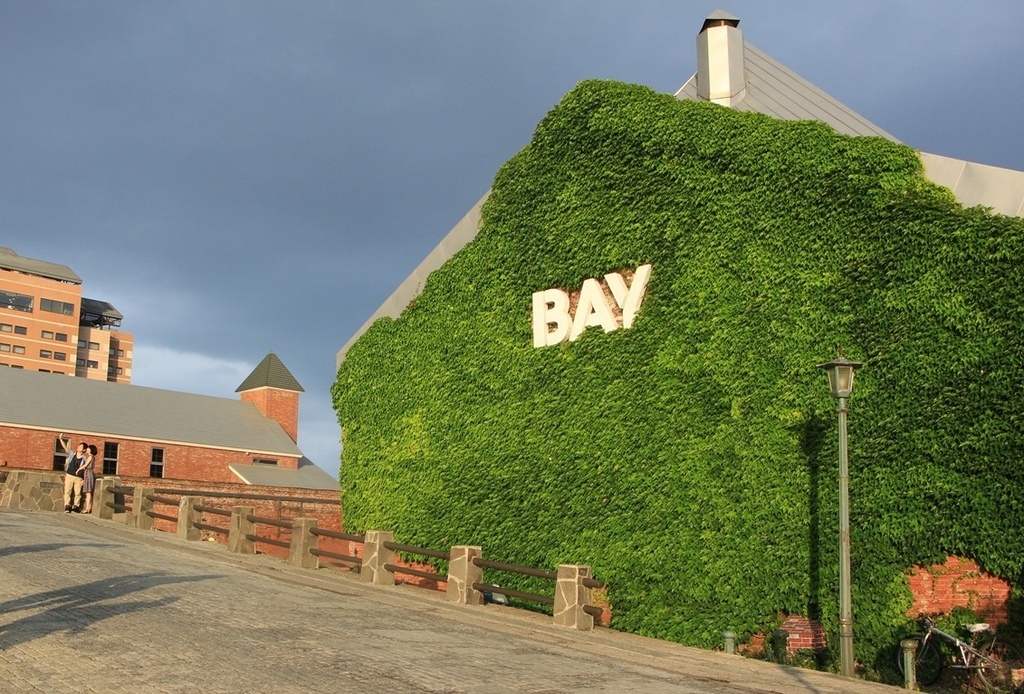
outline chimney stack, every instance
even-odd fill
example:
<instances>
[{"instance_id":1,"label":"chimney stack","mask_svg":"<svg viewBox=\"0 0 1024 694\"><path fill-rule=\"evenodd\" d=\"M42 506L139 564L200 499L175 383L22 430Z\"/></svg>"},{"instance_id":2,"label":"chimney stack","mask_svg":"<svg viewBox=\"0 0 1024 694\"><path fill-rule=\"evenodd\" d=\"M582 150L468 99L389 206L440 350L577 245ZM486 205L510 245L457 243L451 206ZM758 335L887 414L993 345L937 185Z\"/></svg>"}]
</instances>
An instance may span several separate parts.
<instances>
[{"instance_id":1,"label":"chimney stack","mask_svg":"<svg viewBox=\"0 0 1024 694\"><path fill-rule=\"evenodd\" d=\"M739 19L721 10L716 10L705 21L697 38L698 67L697 76L697 93L699 97L725 106L731 106L734 98L740 97L745 88L744 61L744 45L741 31L738 29Z\"/></svg>"}]
</instances>

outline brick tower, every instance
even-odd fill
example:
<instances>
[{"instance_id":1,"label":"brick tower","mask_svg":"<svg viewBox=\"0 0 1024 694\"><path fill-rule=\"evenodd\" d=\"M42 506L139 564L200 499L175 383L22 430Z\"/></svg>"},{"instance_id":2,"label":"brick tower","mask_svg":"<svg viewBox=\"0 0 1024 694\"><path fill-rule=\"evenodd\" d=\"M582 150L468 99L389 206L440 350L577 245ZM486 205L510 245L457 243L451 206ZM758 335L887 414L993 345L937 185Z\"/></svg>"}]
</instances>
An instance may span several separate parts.
<instances>
[{"instance_id":1,"label":"brick tower","mask_svg":"<svg viewBox=\"0 0 1024 694\"><path fill-rule=\"evenodd\" d=\"M277 356L271 351L236 390L243 402L252 402L267 417L278 421L287 434L297 443L298 437L299 394L305 391Z\"/></svg>"}]
</instances>

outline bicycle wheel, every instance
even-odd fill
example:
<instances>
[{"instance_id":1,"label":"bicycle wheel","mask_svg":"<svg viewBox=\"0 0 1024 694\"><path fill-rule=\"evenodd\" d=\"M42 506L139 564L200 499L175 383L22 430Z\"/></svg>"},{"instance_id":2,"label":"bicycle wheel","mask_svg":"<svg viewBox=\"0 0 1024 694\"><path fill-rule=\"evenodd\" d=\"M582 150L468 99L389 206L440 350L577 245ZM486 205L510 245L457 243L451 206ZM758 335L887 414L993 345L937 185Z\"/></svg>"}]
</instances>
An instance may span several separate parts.
<instances>
[{"instance_id":1,"label":"bicycle wheel","mask_svg":"<svg viewBox=\"0 0 1024 694\"><path fill-rule=\"evenodd\" d=\"M1015 645L996 637L981 647L980 651L985 657L997 662L992 662L980 658L976 660L978 664L977 677L985 692L1009 693L1018 691L1024 684L1021 678L1024 674L1024 657Z\"/></svg>"},{"instance_id":2,"label":"bicycle wheel","mask_svg":"<svg viewBox=\"0 0 1024 694\"><path fill-rule=\"evenodd\" d=\"M925 686L933 684L940 679L944 666L943 654L934 640L930 639L921 643L916 651L915 664L915 679L918 684ZM898 669L901 675L905 674L902 649L897 654Z\"/></svg>"}]
</instances>

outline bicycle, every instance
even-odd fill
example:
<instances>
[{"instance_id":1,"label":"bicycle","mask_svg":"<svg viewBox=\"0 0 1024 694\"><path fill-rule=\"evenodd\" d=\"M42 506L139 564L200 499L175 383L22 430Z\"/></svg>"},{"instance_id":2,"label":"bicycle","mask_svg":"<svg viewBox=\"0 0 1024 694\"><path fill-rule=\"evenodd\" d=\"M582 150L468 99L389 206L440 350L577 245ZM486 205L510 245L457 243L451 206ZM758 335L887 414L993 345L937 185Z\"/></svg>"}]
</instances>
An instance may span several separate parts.
<instances>
[{"instance_id":1,"label":"bicycle","mask_svg":"<svg viewBox=\"0 0 1024 694\"><path fill-rule=\"evenodd\" d=\"M965 628L972 634L970 643L937 628L930 619L924 618L919 620L924 632L918 639L915 661L916 680L923 686L934 684L941 676L945 667L966 672L972 691L999 693L1024 693L1024 657L1015 645L995 635L988 623L969 624ZM898 664L900 673L904 672L903 653L899 652ZM945 646L942 641L948 642L952 646Z\"/></svg>"}]
</instances>

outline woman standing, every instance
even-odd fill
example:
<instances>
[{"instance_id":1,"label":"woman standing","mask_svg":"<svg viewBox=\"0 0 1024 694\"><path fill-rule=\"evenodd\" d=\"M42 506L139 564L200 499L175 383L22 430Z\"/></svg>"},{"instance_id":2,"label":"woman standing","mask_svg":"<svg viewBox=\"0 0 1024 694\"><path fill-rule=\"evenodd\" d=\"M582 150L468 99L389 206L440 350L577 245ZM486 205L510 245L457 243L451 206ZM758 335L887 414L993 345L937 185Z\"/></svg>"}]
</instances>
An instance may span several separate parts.
<instances>
[{"instance_id":1,"label":"woman standing","mask_svg":"<svg viewBox=\"0 0 1024 694\"><path fill-rule=\"evenodd\" d=\"M87 448L86 457L81 469L83 473L83 490L84 500L81 512L87 514L92 512L92 499L96 480L94 468L97 451L96 446L90 444Z\"/></svg>"}]
</instances>

